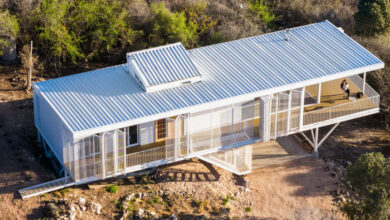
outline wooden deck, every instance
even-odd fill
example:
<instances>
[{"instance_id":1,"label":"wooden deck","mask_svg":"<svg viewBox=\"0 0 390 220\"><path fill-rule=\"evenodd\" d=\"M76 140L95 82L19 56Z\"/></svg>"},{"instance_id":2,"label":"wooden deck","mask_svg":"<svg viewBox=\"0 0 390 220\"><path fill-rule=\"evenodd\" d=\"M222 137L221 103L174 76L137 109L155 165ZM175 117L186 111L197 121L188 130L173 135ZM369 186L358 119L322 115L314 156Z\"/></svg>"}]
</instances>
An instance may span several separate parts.
<instances>
[{"instance_id":1,"label":"wooden deck","mask_svg":"<svg viewBox=\"0 0 390 220\"><path fill-rule=\"evenodd\" d=\"M347 98L347 93L343 92L340 86L344 78L339 79L322 83L321 92L321 99L319 104L312 105L305 108L305 112L308 112L329 107L346 103L354 102ZM317 98L318 94L318 85L306 86L306 90L312 97ZM361 91L357 86L346 78L347 82L348 82L351 93L351 97L356 97L356 94ZM364 94L361 99L368 97Z\"/></svg>"}]
</instances>

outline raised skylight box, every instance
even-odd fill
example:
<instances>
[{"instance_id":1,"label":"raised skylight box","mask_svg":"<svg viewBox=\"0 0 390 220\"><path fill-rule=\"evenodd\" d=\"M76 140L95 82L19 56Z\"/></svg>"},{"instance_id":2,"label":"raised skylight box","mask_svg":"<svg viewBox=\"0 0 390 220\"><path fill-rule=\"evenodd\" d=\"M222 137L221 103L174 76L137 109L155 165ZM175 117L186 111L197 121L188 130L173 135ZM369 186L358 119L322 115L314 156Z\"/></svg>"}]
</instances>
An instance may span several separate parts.
<instances>
[{"instance_id":1,"label":"raised skylight box","mask_svg":"<svg viewBox=\"0 0 390 220\"><path fill-rule=\"evenodd\" d=\"M201 74L189 56L186 50L180 42L168 45L134 52L127 54L127 60L129 72L146 92L151 92L177 87L182 85L195 83L201 80Z\"/></svg>"}]
</instances>

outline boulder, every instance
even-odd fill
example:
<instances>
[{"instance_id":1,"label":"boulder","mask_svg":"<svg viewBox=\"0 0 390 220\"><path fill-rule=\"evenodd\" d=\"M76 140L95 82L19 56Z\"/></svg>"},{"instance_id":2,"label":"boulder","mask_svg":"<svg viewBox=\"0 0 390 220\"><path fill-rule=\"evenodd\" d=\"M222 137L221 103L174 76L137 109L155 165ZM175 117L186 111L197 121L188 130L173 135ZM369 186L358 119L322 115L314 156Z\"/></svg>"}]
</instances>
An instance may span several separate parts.
<instances>
[{"instance_id":1,"label":"boulder","mask_svg":"<svg viewBox=\"0 0 390 220\"><path fill-rule=\"evenodd\" d=\"M92 202L91 205L91 207L92 211L98 215L100 215L102 207L100 204Z\"/></svg>"},{"instance_id":2,"label":"boulder","mask_svg":"<svg viewBox=\"0 0 390 220\"><path fill-rule=\"evenodd\" d=\"M55 203L51 202L50 204L49 202L45 208L45 214L47 217L51 217L58 218L60 215L61 210L60 209Z\"/></svg>"},{"instance_id":3,"label":"boulder","mask_svg":"<svg viewBox=\"0 0 390 220\"><path fill-rule=\"evenodd\" d=\"M130 201L131 200L135 197L135 193L133 193L129 195L125 198L125 200Z\"/></svg>"},{"instance_id":4,"label":"boulder","mask_svg":"<svg viewBox=\"0 0 390 220\"><path fill-rule=\"evenodd\" d=\"M79 200L79 205L82 207L86 205L86 199L82 197L80 197Z\"/></svg>"},{"instance_id":5,"label":"boulder","mask_svg":"<svg viewBox=\"0 0 390 220\"><path fill-rule=\"evenodd\" d=\"M144 214L144 210L141 208L139 208L136 214L137 214L137 216L142 218Z\"/></svg>"},{"instance_id":6,"label":"boulder","mask_svg":"<svg viewBox=\"0 0 390 220\"><path fill-rule=\"evenodd\" d=\"M172 213L168 218L168 220L178 220L178 219L174 213Z\"/></svg>"}]
</instances>

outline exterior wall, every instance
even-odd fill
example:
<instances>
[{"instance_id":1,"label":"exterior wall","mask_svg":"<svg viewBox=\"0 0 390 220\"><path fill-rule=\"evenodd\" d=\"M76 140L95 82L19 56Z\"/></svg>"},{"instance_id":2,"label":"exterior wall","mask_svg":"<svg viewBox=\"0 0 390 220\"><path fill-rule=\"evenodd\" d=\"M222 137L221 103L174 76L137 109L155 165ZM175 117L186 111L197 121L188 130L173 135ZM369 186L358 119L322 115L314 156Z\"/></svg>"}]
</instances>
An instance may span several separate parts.
<instances>
[{"instance_id":1,"label":"exterior wall","mask_svg":"<svg viewBox=\"0 0 390 220\"><path fill-rule=\"evenodd\" d=\"M34 89L33 97L34 107L34 122L36 126L39 130L42 136L55 154L61 163L65 162L64 161L63 156L63 151L64 143L69 142L70 138L70 134L65 128L65 126L62 121L57 114L45 99L40 94L38 89Z\"/></svg>"}]
</instances>

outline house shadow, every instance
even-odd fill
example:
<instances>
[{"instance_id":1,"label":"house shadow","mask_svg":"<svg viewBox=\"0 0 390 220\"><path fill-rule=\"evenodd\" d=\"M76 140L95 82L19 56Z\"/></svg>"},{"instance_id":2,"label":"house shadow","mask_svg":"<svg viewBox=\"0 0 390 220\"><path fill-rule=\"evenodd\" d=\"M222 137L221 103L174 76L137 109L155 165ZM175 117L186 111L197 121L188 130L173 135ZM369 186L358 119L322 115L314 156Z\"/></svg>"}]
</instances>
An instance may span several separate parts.
<instances>
[{"instance_id":1,"label":"house shadow","mask_svg":"<svg viewBox=\"0 0 390 220\"><path fill-rule=\"evenodd\" d=\"M56 179L54 172L48 159L44 156L44 152L42 146L36 142L36 130L34 125L33 112L33 106L32 99L26 99L2 102L0 104L0 148L2 152L0 155L0 194L11 194L16 199L21 199L18 190L34 185L51 180Z\"/></svg>"},{"instance_id":2,"label":"house shadow","mask_svg":"<svg viewBox=\"0 0 390 220\"><path fill-rule=\"evenodd\" d=\"M169 182L212 182L220 180L220 175L216 169L210 164L206 162L199 160L192 160L190 161L182 161L163 166L159 168L156 174L156 183ZM175 168L171 168L172 166L183 165L189 162L201 164L208 170L206 171L190 171L182 169Z\"/></svg>"}]
</instances>

